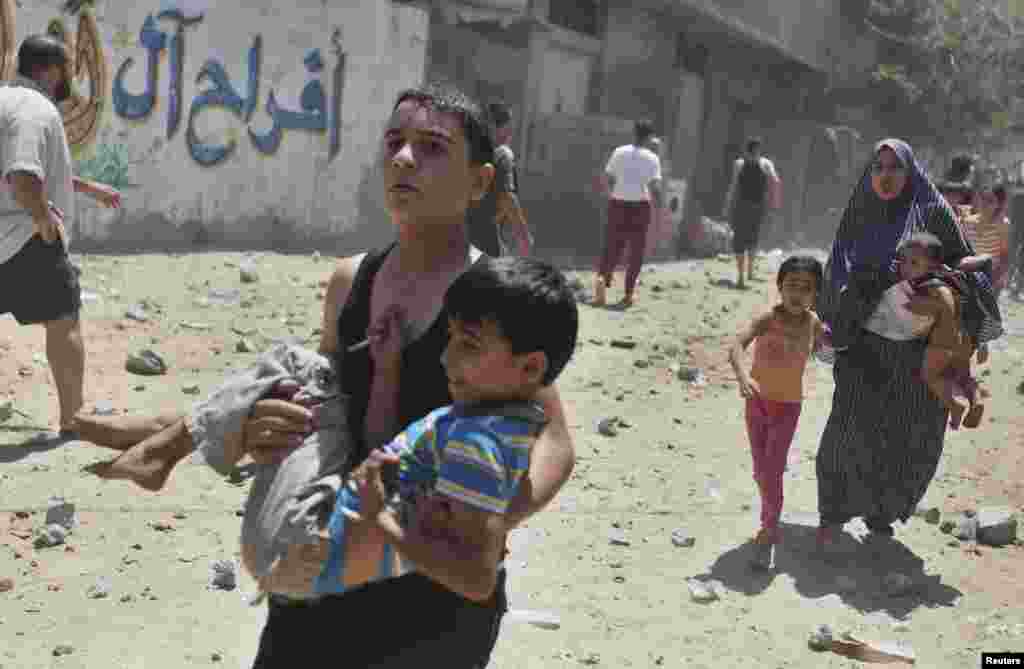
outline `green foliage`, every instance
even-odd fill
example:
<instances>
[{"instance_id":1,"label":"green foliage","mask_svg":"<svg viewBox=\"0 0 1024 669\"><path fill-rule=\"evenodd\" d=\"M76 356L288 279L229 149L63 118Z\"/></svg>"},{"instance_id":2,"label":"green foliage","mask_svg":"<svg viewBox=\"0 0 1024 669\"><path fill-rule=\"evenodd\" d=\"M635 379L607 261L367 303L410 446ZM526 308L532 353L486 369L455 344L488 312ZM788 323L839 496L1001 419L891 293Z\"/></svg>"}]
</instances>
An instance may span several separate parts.
<instances>
[{"instance_id":1,"label":"green foliage","mask_svg":"<svg viewBox=\"0 0 1024 669\"><path fill-rule=\"evenodd\" d=\"M1012 125L1019 98L1024 97L1024 0L871 0L867 21L869 26L883 38L883 62L877 65L873 74L875 81L903 92L904 112L914 115L914 125L921 134L954 143L972 143L992 139Z\"/></svg>"},{"instance_id":2,"label":"green foliage","mask_svg":"<svg viewBox=\"0 0 1024 669\"><path fill-rule=\"evenodd\" d=\"M128 150L127 146L121 143L112 144L102 143L97 145L91 155L84 158L76 156L76 175L121 189L130 184L128 177L130 167Z\"/></svg>"}]
</instances>

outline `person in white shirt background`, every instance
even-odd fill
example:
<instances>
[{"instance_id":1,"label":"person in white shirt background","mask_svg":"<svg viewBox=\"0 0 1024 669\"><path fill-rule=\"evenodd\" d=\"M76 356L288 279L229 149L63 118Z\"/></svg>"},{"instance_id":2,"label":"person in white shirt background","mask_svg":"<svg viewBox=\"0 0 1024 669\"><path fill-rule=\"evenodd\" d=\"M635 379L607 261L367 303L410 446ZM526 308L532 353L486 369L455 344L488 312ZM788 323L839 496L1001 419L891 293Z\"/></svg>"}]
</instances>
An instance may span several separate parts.
<instances>
[{"instance_id":1,"label":"person in white shirt background","mask_svg":"<svg viewBox=\"0 0 1024 669\"><path fill-rule=\"evenodd\" d=\"M664 207L660 158L645 145L655 135L651 121L641 120L634 124L634 142L614 149L605 169L609 201L603 251L596 278L594 304L599 306L605 304L607 287L611 286L612 274L627 246L629 250L626 260L625 295L621 304L628 307L633 304L635 287L644 258L648 231L652 217L652 206L659 211Z\"/></svg>"}]
</instances>

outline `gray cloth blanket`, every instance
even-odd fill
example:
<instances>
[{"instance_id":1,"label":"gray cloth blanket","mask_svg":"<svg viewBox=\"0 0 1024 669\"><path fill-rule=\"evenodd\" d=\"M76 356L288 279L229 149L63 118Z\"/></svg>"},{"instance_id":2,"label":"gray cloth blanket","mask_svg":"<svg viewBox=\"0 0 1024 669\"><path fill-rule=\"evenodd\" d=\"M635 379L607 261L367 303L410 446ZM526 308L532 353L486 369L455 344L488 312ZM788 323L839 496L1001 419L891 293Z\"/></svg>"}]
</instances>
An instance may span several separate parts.
<instances>
[{"instance_id":1,"label":"gray cloth blanket","mask_svg":"<svg viewBox=\"0 0 1024 669\"><path fill-rule=\"evenodd\" d=\"M185 421L200 458L220 474L228 475L242 457L242 428L256 401L265 398L279 381L293 378L301 387L294 401L311 398L321 404L319 428L279 464L257 465L245 507L241 536L243 564L257 581L268 575L290 545L316 542L318 531L326 525L349 464L352 450L346 422L346 399L340 392L336 372L329 359L305 348L288 344L277 344L265 353L249 368L231 377L208 398L195 405ZM287 593L293 595L308 595L312 593Z\"/></svg>"}]
</instances>

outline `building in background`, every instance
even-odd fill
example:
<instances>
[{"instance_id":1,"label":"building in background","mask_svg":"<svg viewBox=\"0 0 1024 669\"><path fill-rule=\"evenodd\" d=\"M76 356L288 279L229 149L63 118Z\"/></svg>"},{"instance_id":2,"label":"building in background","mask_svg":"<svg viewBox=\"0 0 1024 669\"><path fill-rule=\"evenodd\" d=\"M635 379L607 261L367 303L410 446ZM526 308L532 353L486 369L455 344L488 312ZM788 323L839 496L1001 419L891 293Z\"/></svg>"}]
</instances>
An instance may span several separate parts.
<instances>
[{"instance_id":1,"label":"building in background","mask_svg":"<svg viewBox=\"0 0 1024 669\"><path fill-rule=\"evenodd\" d=\"M0 53L7 53L27 34L44 30L59 15L71 45L82 44L77 84L84 107L96 111L95 139L81 150L79 167L88 177L115 183L126 194L124 210L113 214L80 200L74 230L77 250L134 248L186 250L197 247L312 249L339 255L390 238L373 170L380 132L397 90L431 78L449 78L484 100L501 97L513 111L522 200L536 235L538 253L568 262L587 262L599 253L604 207L594 185L612 148L629 141L634 118L651 118L664 142L663 173L686 203L674 218L691 222L720 213L732 163L747 135L760 135L784 182L785 205L763 239L827 242L835 223L828 210L842 208L866 146L880 134L861 76L874 64L874 38L859 28L868 0L435 0L340 3L300 0L286 6L266 0L161 0L61 13L62 2L0 2ZM94 11L96 29L87 35L80 28L80 11ZM89 66L91 54L105 60L105 70ZM657 246L671 255L672 243Z\"/></svg>"}]
</instances>

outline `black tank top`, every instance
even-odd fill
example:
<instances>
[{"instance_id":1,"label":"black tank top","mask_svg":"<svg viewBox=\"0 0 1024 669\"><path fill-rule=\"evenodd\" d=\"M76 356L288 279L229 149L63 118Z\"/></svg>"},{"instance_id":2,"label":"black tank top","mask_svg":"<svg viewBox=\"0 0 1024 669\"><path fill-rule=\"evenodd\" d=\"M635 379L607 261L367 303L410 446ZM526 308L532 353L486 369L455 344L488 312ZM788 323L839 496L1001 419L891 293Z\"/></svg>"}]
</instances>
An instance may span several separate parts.
<instances>
[{"instance_id":1,"label":"black tank top","mask_svg":"<svg viewBox=\"0 0 1024 669\"><path fill-rule=\"evenodd\" d=\"M353 466L361 463L370 452L365 439L365 424L371 383L374 373L373 364L368 347L349 354L348 347L365 339L370 317L370 300L373 281L384 260L397 243L393 243L382 250L368 252L359 266L347 300L340 312L338 322L339 341L335 358L341 371L340 385L349 400L348 416L349 428L355 447ZM448 339L447 312L443 309L429 329L407 347L402 353L398 407L400 429L438 408L452 403L445 372L440 360Z\"/></svg>"}]
</instances>

